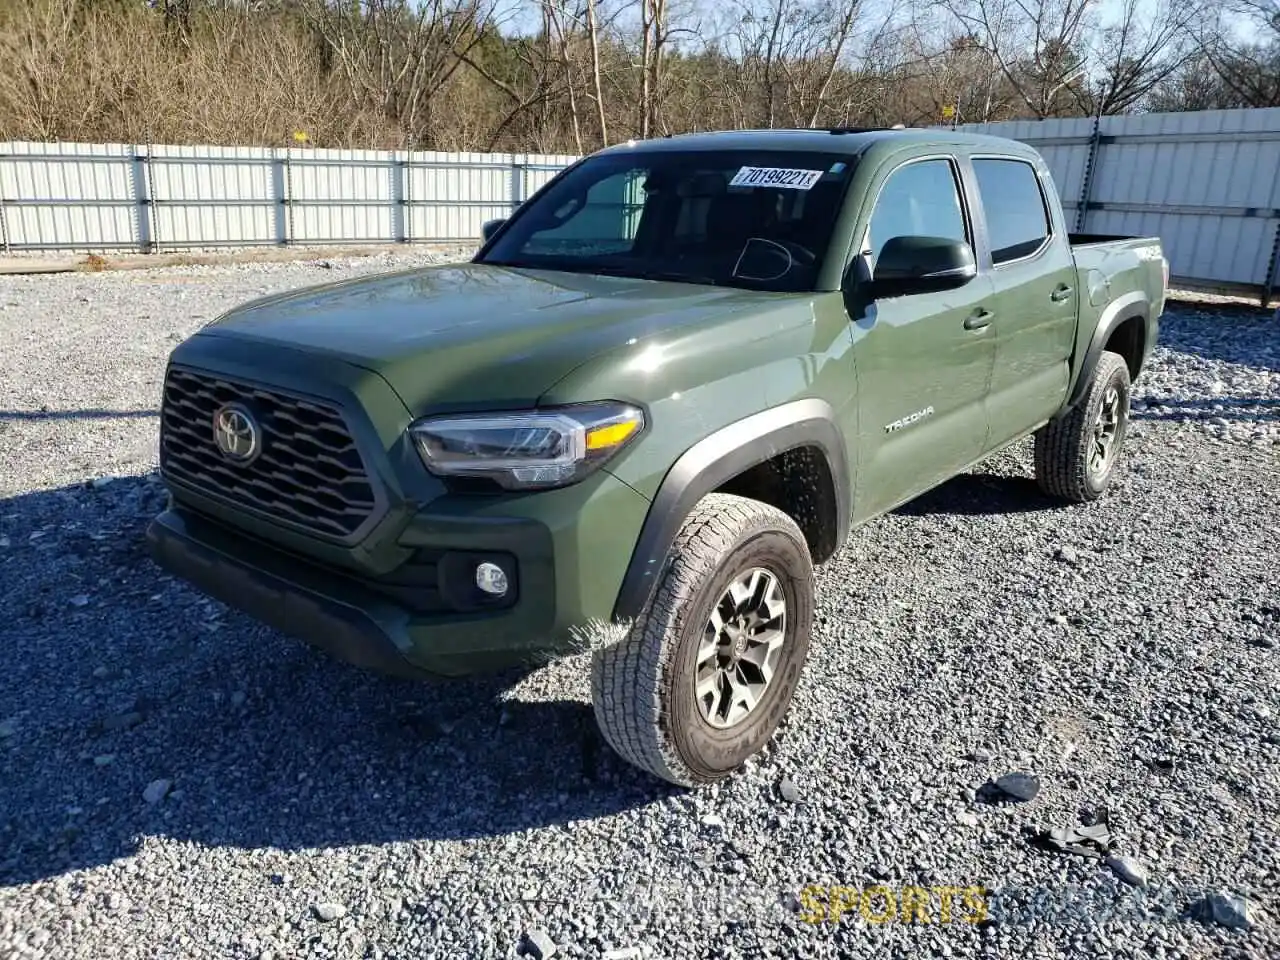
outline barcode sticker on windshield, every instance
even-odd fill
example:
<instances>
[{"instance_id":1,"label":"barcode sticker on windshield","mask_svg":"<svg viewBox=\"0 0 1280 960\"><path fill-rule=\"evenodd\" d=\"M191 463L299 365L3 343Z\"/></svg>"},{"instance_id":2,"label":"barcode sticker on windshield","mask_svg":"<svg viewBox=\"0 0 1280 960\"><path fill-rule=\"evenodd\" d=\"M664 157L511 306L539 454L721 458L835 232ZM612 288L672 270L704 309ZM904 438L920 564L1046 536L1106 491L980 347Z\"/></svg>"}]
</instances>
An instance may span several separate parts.
<instances>
[{"instance_id":1,"label":"barcode sticker on windshield","mask_svg":"<svg viewBox=\"0 0 1280 960\"><path fill-rule=\"evenodd\" d=\"M730 182L729 186L764 186L802 190L810 190L823 175L821 170L774 168L765 168L745 166L738 171Z\"/></svg>"}]
</instances>

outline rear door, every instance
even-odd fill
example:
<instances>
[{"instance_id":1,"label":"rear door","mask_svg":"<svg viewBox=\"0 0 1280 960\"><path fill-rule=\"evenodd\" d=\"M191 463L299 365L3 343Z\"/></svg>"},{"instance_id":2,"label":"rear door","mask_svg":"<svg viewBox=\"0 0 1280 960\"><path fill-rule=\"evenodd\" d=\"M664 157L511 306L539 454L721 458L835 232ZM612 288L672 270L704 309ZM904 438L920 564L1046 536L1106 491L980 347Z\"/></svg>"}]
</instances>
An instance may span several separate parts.
<instances>
[{"instance_id":1,"label":"rear door","mask_svg":"<svg viewBox=\"0 0 1280 960\"><path fill-rule=\"evenodd\" d=\"M990 315L990 282L981 274L966 285L950 291L881 299L867 306L853 321L854 356L859 396L858 438L859 470L855 517L859 519L895 506L965 468L980 457L987 435L985 401L995 353L994 329ZM887 240L897 236L929 236L974 242L974 233L955 157L933 154L911 158L895 165L870 188L876 197L863 238L862 254L872 275L876 258Z\"/></svg>"},{"instance_id":2,"label":"rear door","mask_svg":"<svg viewBox=\"0 0 1280 960\"><path fill-rule=\"evenodd\" d=\"M1048 420L1062 406L1070 380L1070 362L1075 340L1078 298L1076 270L1060 208L1047 168L1023 158L1011 156L974 155L969 160L977 189L979 213L987 240L980 254L980 264L988 270L994 289L995 360L988 403L990 426L986 449L992 451Z\"/></svg>"}]
</instances>

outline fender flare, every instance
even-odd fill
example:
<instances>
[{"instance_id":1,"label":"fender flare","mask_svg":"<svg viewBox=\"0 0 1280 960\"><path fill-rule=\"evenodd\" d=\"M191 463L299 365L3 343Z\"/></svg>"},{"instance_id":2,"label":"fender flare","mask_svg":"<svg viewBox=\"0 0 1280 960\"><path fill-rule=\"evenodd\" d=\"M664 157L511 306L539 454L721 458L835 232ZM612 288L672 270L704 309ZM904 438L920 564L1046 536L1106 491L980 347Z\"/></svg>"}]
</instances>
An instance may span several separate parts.
<instances>
[{"instance_id":1,"label":"fender flare","mask_svg":"<svg viewBox=\"0 0 1280 960\"><path fill-rule=\"evenodd\" d=\"M635 619L646 606L654 588L667 568L677 532L695 504L704 496L742 472L791 449L814 445L823 452L835 489L838 545L848 536L851 512L849 466L844 439L836 424L834 410L825 400L809 398L780 405L739 420L707 436L684 452L669 469L653 499L626 570L614 608L614 621Z\"/></svg>"},{"instance_id":2,"label":"fender flare","mask_svg":"<svg viewBox=\"0 0 1280 960\"><path fill-rule=\"evenodd\" d=\"M1096 368L1106 344L1114 332L1122 323L1135 318L1141 320L1145 326L1144 340L1150 336L1151 304L1144 292L1135 291L1119 297L1105 308L1100 316L1091 338L1070 393L1059 415L1068 412L1082 401L1088 389L1092 373ZM1145 342L1144 360L1152 345Z\"/></svg>"}]
</instances>

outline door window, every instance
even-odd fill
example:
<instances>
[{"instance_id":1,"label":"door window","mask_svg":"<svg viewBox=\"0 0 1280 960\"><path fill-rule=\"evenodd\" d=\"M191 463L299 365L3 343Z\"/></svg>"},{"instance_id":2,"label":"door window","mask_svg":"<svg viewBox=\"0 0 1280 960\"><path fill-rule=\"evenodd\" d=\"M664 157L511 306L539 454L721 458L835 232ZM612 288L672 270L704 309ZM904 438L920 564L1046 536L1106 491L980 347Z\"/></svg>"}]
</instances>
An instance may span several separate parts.
<instances>
[{"instance_id":1,"label":"door window","mask_svg":"<svg viewBox=\"0 0 1280 960\"><path fill-rule=\"evenodd\" d=\"M997 265L1032 255L1044 244L1051 232L1044 199L1035 169L1027 162L1009 159L974 159L973 165L982 201L992 253L993 263Z\"/></svg>"},{"instance_id":2,"label":"door window","mask_svg":"<svg viewBox=\"0 0 1280 960\"><path fill-rule=\"evenodd\" d=\"M870 251L873 267L885 243L894 237L907 236L926 236L968 242L964 214L953 164L945 159L932 159L908 163L894 171L886 181L877 200L864 241L864 251Z\"/></svg>"}]
</instances>

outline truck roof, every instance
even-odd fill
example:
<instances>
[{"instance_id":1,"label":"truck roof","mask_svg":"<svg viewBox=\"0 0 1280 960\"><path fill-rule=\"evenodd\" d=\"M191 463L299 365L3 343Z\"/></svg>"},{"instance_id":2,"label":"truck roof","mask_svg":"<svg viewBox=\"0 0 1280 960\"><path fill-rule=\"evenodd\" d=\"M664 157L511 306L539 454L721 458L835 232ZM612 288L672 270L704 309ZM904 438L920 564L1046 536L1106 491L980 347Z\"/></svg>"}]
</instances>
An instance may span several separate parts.
<instances>
[{"instance_id":1,"label":"truck roof","mask_svg":"<svg viewBox=\"0 0 1280 960\"><path fill-rule=\"evenodd\" d=\"M906 144L925 143L963 145L1024 156L1034 154L1030 147L1011 139L942 128L843 128L764 129L729 130L682 134L618 144L604 149L600 153L613 153L638 150L789 150L807 152L860 154L875 144L892 141Z\"/></svg>"}]
</instances>

